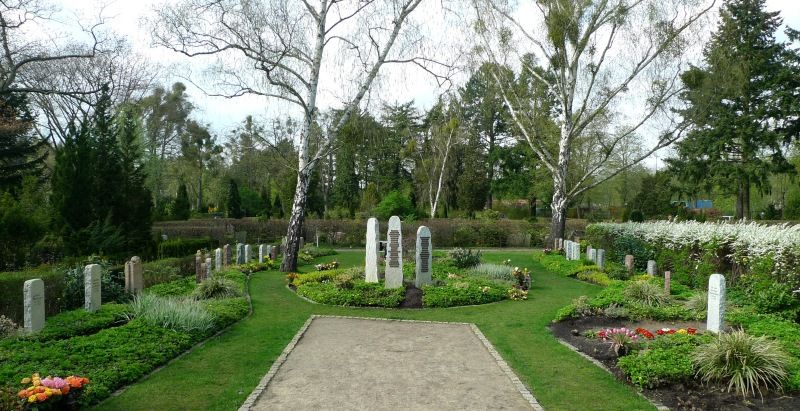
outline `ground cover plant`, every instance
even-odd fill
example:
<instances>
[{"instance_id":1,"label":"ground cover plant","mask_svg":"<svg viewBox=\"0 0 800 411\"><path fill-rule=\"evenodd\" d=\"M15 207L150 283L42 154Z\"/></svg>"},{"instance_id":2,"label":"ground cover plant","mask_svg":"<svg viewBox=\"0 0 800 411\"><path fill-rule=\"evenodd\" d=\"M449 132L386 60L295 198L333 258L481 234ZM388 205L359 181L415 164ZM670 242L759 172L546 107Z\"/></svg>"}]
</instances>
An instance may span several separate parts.
<instances>
[{"instance_id":1,"label":"ground cover plant","mask_svg":"<svg viewBox=\"0 0 800 411\"><path fill-rule=\"evenodd\" d=\"M0 392L0 404L14 404L8 395L16 395L13 384L34 373L45 375L80 375L89 378L91 382L77 400L83 406L102 400L118 389L137 380L155 368L182 353L195 344L246 316L250 309L247 298L226 293L195 293L195 285L182 278L171 283L166 283L151 287L128 304L103 304L98 312L89 313L81 309L63 312L47 319L44 329L39 333L31 335L20 334L0 339L0 386L4 387ZM244 290L247 277L237 269L217 273L226 286L240 291ZM217 290L217 286L204 287Z\"/></svg>"}]
</instances>

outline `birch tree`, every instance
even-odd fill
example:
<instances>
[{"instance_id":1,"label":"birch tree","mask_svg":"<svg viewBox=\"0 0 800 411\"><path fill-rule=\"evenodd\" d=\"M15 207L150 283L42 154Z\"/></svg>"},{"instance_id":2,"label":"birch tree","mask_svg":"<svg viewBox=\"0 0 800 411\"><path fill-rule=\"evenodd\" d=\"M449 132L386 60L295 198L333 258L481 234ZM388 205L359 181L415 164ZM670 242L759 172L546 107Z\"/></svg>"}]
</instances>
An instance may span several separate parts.
<instances>
[{"instance_id":1,"label":"birch tree","mask_svg":"<svg viewBox=\"0 0 800 411\"><path fill-rule=\"evenodd\" d=\"M494 76L521 139L526 142L551 174L553 187L550 245L565 234L566 212L570 203L586 191L609 179L680 138L687 127L672 111L675 98L682 88L679 76L684 49L691 46L690 39L697 22L714 6L714 0L533 0L527 1L471 0L476 14L477 50L484 59L500 64L509 64L532 81L551 91L557 103L550 112L541 113L534 102L498 75ZM611 167L609 163L628 137L636 134L645 135L639 142L646 146L639 155L622 164ZM588 145L596 146L583 173L572 173L572 156L576 147ZM550 116L559 129L553 135L543 132L536 118L543 115Z\"/></svg>"},{"instance_id":2,"label":"birch tree","mask_svg":"<svg viewBox=\"0 0 800 411\"><path fill-rule=\"evenodd\" d=\"M214 94L229 97L256 95L284 101L298 108L303 117L302 128L298 141L297 181L287 233L287 245L281 268L282 272L296 270L299 240L301 236L310 178L318 162L325 157L331 147L330 140L320 139L312 151L312 141L322 93L332 91L335 83L344 84L349 92L341 92L337 97L341 102L343 115L337 118L331 129L338 130L358 108L371 88L382 66L389 63L410 62L425 67L427 61L407 54L414 43L405 37L413 33L409 18L423 0L261 0L183 0L176 5L166 6L157 12L159 18L153 28L156 43L188 56L216 56L213 72L216 81Z\"/></svg>"}]
</instances>

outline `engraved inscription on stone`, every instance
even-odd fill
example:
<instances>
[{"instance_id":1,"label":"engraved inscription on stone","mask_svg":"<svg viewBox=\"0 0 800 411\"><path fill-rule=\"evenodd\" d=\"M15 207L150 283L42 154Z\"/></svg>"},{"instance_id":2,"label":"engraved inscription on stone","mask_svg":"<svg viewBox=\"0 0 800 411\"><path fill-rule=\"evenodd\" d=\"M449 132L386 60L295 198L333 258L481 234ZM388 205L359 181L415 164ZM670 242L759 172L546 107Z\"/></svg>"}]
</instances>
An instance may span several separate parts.
<instances>
[{"instance_id":1,"label":"engraved inscription on stone","mask_svg":"<svg viewBox=\"0 0 800 411\"><path fill-rule=\"evenodd\" d=\"M399 239L400 235L399 230L390 230L389 233L389 239L390 243L389 252L389 266L395 268L399 267Z\"/></svg>"},{"instance_id":2,"label":"engraved inscription on stone","mask_svg":"<svg viewBox=\"0 0 800 411\"><path fill-rule=\"evenodd\" d=\"M421 243L421 249L420 253L421 261L421 270L424 272L428 272L430 268L428 266L430 254L430 237L420 237Z\"/></svg>"}]
</instances>

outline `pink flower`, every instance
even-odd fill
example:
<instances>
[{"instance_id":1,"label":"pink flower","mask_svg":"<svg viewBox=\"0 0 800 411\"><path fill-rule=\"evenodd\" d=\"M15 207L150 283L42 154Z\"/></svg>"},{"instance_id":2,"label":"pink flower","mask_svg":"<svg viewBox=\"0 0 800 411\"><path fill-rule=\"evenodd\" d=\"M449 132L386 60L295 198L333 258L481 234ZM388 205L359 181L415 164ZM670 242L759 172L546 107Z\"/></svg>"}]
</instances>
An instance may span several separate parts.
<instances>
[{"instance_id":1,"label":"pink flower","mask_svg":"<svg viewBox=\"0 0 800 411\"><path fill-rule=\"evenodd\" d=\"M42 385L48 388L55 389L60 389L67 385L66 381L59 377L51 378L52 377L48 377L46 378L41 380Z\"/></svg>"}]
</instances>

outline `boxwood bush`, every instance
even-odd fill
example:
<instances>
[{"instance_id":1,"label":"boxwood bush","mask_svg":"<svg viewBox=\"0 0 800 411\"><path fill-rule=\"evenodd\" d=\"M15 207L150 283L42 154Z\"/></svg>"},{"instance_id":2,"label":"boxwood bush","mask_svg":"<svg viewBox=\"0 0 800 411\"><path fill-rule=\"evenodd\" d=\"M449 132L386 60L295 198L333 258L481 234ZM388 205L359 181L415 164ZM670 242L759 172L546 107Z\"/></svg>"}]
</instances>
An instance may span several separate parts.
<instances>
[{"instance_id":1,"label":"boxwood bush","mask_svg":"<svg viewBox=\"0 0 800 411\"><path fill-rule=\"evenodd\" d=\"M298 294L319 303L335 305L350 306L398 307L403 301L405 297L405 287L393 289L386 289L383 282L375 283L368 283L361 279L353 279L349 286L345 288L338 286L333 281L305 282L296 288Z\"/></svg>"}]
</instances>

